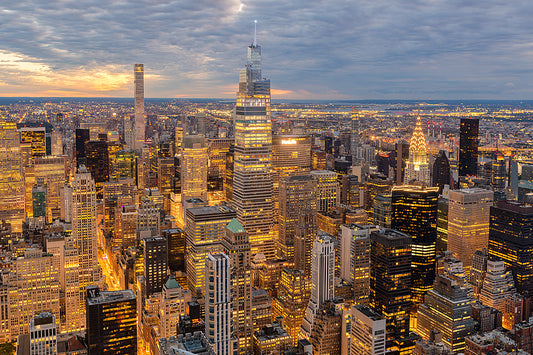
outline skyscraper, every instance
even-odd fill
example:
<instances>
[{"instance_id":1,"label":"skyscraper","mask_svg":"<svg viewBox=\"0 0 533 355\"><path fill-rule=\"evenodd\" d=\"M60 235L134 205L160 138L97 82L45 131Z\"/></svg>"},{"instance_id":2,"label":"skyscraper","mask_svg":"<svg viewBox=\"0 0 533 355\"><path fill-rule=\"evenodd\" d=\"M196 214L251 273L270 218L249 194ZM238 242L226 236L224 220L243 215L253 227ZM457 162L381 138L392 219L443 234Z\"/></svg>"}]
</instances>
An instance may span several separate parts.
<instances>
[{"instance_id":1,"label":"skyscraper","mask_svg":"<svg viewBox=\"0 0 533 355\"><path fill-rule=\"evenodd\" d=\"M460 140L459 163L459 176L476 176L477 174L479 133L479 118L461 118L460 123Z\"/></svg>"},{"instance_id":2,"label":"skyscraper","mask_svg":"<svg viewBox=\"0 0 533 355\"><path fill-rule=\"evenodd\" d=\"M79 281L82 293L87 286L95 284L101 277L101 270L97 258L97 222L96 199L96 192L95 183L86 167L83 165L78 168L72 184L73 189L72 218L72 234L77 246L79 258Z\"/></svg>"},{"instance_id":3,"label":"skyscraper","mask_svg":"<svg viewBox=\"0 0 533 355\"><path fill-rule=\"evenodd\" d=\"M134 120L135 136L135 144L134 149L141 150L143 146L145 139L145 122L144 99L144 64L134 64L134 89L135 93L134 112L135 122Z\"/></svg>"},{"instance_id":4,"label":"skyscraper","mask_svg":"<svg viewBox=\"0 0 533 355\"><path fill-rule=\"evenodd\" d=\"M225 228L232 219L236 217L236 213L232 208L225 206L210 206L208 207L202 207L188 208L186 211L186 256L185 254L188 288L194 295L198 295L205 291L205 275L204 271L206 258L209 253L217 253L222 251L222 247L221 242L225 235Z\"/></svg>"},{"instance_id":5,"label":"skyscraper","mask_svg":"<svg viewBox=\"0 0 533 355\"><path fill-rule=\"evenodd\" d=\"M311 171L311 175L316 179L317 183L317 210L321 212L329 212L336 208L340 201L340 185L337 179L337 175L335 172L324 170L318 171Z\"/></svg>"},{"instance_id":6,"label":"skyscraper","mask_svg":"<svg viewBox=\"0 0 533 355\"><path fill-rule=\"evenodd\" d=\"M316 214L317 208L316 186L318 182L310 175L299 175L289 177L280 181L279 220L279 233L278 248L280 256L292 261L294 258L295 238L297 226L302 213L312 213Z\"/></svg>"},{"instance_id":7,"label":"skyscraper","mask_svg":"<svg viewBox=\"0 0 533 355\"><path fill-rule=\"evenodd\" d=\"M469 287L456 278L453 273L445 272L446 273L437 275L433 289L427 293L424 302L419 307L417 327L417 332L426 340L430 338L431 331L435 329L442 333L442 339L445 344L456 353L464 351L465 346L465 342L464 338L473 332L474 322L471 316L471 306L474 300L468 296ZM464 274L464 272L455 258L449 260L456 265L454 267Z\"/></svg>"},{"instance_id":8,"label":"skyscraper","mask_svg":"<svg viewBox=\"0 0 533 355\"><path fill-rule=\"evenodd\" d=\"M8 122L0 122L0 216L0 220L10 223L13 232L22 232L22 224L25 218L25 192L22 156L20 145L19 133L16 128L16 124Z\"/></svg>"},{"instance_id":9,"label":"skyscraper","mask_svg":"<svg viewBox=\"0 0 533 355\"><path fill-rule=\"evenodd\" d=\"M137 348L137 317L136 298L133 290L109 291L101 291L95 286L87 287L86 302L87 314L86 327L88 354L120 354L129 355L136 354Z\"/></svg>"},{"instance_id":10,"label":"skyscraper","mask_svg":"<svg viewBox=\"0 0 533 355\"><path fill-rule=\"evenodd\" d=\"M409 158L406 164L405 170L404 183L408 184L413 181L417 181L429 184L430 182L430 175L428 162L425 136L422 130L422 125L420 116L417 116L416 124L409 146Z\"/></svg>"},{"instance_id":11,"label":"skyscraper","mask_svg":"<svg viewBox=\"0 0 533 355\"><path fill-rule=\"evenodd\" d=\"M261 46L257 44L255 38L253 43L248 47L247 66L239 72L239 87L235 115L235 143L232 204L237 213L237 217L249 235L252 251L252 255L260 252L272 259L275 255L275 248L273 240L273 219L274 215L272 199L273 193L272 166L272 131L270 111L270 80L262 79L261 66Z\"/></svg>"},{"instance_id":12,"label":"skyscraper","mask_svg":"<svg viewBox=\"0 0 533 355\"><path fill-rule=\"evenodd\" d=\"M423 301L423 297L426 292L431 289L435 278L435 269L436 247L437 231L436 227L437 217L437 210L438 188L421 186L405 185L404 186L394 187L392 191L392 207L391 228L412 236L411 244L412 250L411 268L412 274L412 301L417 304Z\"/></svg>"},{"instance_id":13,"label":"skyscraper","mask_svg":"<svg viewBox=\"0 0 533 355\"><path fill-rule=\"evenodd\" d=\"M355 304L351 310L351 346L350 355L385 355L386 324L386 320L381 315L365 305L361 304Z\"/></svg>"},{"instance_id":14,"label":"skyscraper","mask_svg":"<svg viewBox=\"0 0 533 355\"><path fill-rule=\"evenodd\" d=\"M463 262L464 270L469 274L472 264L472 257L476 250L480 250L488 247L489 219L490 209L493 203L493 191L476 188L470 189L454 190L449 192L448 223L448 250L453 252L456 257Z\"/></svg>"},{"instance_id":15,"label":"skyscraper","mask_svg":"<svg viewBox=\"0 0 533 355\"><path fill-rule=\"evenodd\" d=\"M359 145L360 124L359 123L359 111L356 109L352 109L351 116L351 132L350 151L352 158L352 165L359 163L359 158L357 153Z\"/></svg>"},{"instance_id":16,"label":"skyscraper","mask_svg":"<svg viewBox=\"0 0 533 355\"><path fill-rule=\"evenodd\" d=\"M404 353L410 345L408 340L409 334L411 299L411 236L391 229L382 229L371 233L371 257L370 280L370 306L382 314L386 320L386 350Z\"/></svg>"},{"instance_id":17,"label":"skyscraper","mask_svg":"<svg viewBox=\"0 0 533 355\"><path fill-rule=\"evenodd\" d=\"M509 201L498 201L496 205L490 208L489 251L489 256L494 259L499 259L504 260L505 266L511 270L513 274L516 287L519 292L533 291L533 208L532 206Z\"/></svg>"},{"instance_id":18,"label":"skyscraper","mask_svg":"<svg viewBox=\"0 0 533 355\"><path fill-rule=\"evenodd\" d=\"M226 355L233 354L233 347L234 339L232 339L231 327L232 323L232 308L230 282L231 278L230 269L230 260L228 256L222 253L208 254L205 263L205 333L210 342L214 347L217 355Z\"/></svg>"},{"instance_id":19,"label":"skyscraper","mask_svg":"<svg viewBox=\"0 0 533 355\"><path fill-rule=\"evenodd\" d=\"M147 298L157 292L161 292L163 286L167 280L167 242L165 238L157 236L155 237L150 237L142 240L143 244L143 261L145 282L144 284L145 288L144 295Z\"/></svg>"},{"instance_id":20,"label":"skyscraper","mask_svg":"<svg viewBox=\"0 0 533 355\"><path fill-rule=\"evenodd\" d=\"M225 236L222 241L223 249L224 253L230 258L231 285L232 313L232 324L234 337L238 342L239 353L243 352L250 351L252 347L253 322L252 317L252 296L251 273L250 258L251 260L249 239L246 232L235 217L228 224L225 229Z\"/></svg>"},{"instance_id":21,"label":"skyscraper","mask_svg":"<svg viewBox=\"0 0 533 355\"><path fill-rule=\"evenodd\" d=\"M334 241L333 237L327 234L323 234L317 236L313 244L312 261L311 294L305 317L302 324L301 333L304 338L309 339L312 331L312 326L316 315L321 305L326 301L334 299L335 254Z\"/></svg>"},{"instance_id":22,"label":"skyscraper","mask_svg":"<svg viewBox=\"0 0 533 355\"><path fill-rule=\"evenodd\" d=\"M207 182L208 160L208 147L207 147L204 136L195 135L197 136L184 136L183 139L181 149L182 157L180 165L181 165L181 182L182 202L192 198L199 198L207 202Z\"/></svg>"},{"instance_id":23,"label":"skyscraper","mask_svg":"<svg viewBox=\"0 0 533 355\"><path fill-rule=\"evenodd\" d=\"M435 160L433 165L432 182L432 186L440 187L438 188L441 193L445 185L451 185L451 179L450 164L448 159L444 150L440 150L438 156Z\"/></svg>"},{"instance_id":24,"label":"skyscraper","mask_svg":"<svg viewBox=\"0 0 533 355\"><path fill-rule=\"evenodd\" d=\"M298 334L304 317L306 312L306 306L310 295L303 270L297 270L284 268L281 274L280 282L277 297L273 303L273 316L277 317L281 316L286 330L291 337L294 345L296 346L298 339Z\"/></svg>"}]
</instances>

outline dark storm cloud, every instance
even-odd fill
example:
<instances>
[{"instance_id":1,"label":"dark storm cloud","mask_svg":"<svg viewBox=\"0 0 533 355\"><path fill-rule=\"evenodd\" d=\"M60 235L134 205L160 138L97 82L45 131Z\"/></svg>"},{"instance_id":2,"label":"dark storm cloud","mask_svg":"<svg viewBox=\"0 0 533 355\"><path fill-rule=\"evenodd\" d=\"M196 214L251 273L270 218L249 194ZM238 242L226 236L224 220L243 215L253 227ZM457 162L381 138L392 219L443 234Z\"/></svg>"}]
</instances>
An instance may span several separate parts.
<instances>
[{"instance_id":1,"label":"dark storm cloud","mask_svg":"<svg viewBox=\"0 0 533 355\"><path fill-rule=\"evenodd\" d=\"M458 1L454 0L346 1L245 1L233 0L217 1L195 0L163 1L74 1L22 1L0 5L0 49L5 56L14 53L24 62L39 63L49 68L48 79L53 81L54 73L86 73L103 68L112 76L130 72L133 62L144 62L147 73L155 75L147 83L147 95L152 96L199 96L210 97L231 96L236 87L237 71L244 64L246 49L252 38L253 19L258 19L258 41L263 45L264 71L272 80L274 88L293 91L289 96L357 98L530 98L533 66L533 30L529 18L533 5L530 1ZM5 92L20 90L12 85L18 67L0 73L0 88L6 88ZM130 88L121 76L117 88L111 84L110 94L128 94Z\"/></svg>"}]
</instances>

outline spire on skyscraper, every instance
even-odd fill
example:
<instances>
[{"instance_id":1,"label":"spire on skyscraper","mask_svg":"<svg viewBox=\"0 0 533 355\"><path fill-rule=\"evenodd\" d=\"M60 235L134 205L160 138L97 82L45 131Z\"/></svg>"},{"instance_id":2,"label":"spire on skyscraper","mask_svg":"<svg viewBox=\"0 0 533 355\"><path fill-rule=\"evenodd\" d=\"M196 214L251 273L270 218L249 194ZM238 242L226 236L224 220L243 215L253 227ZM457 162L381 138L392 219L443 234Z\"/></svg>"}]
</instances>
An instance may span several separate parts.
<instances>
[{"instance_id":1,"label":"spire on skyscraper","mask_svg":"<svg viewBox=\"0 0 533 355\"><path fill-rule=\"evenodd\" d=\"M427 152L426 139L422 129L422 125L420 116L417 116L416 124L410 141L409 150L409 158L406 165L406 170L404 180L405 183L411 183L413 180L429 184L429 170Z\"/></svg>"},{"instance_id":2,"label":"spire on skyscraper","mask_svg":"<svg viewBox=\"0 0 533 355\"><path fill-rule=\"evenodd\" d=\"M252 45L253 47L257 46L256 36L257 32L257 20L254 20L254 36Z\"/></svg>"}]
</instances>

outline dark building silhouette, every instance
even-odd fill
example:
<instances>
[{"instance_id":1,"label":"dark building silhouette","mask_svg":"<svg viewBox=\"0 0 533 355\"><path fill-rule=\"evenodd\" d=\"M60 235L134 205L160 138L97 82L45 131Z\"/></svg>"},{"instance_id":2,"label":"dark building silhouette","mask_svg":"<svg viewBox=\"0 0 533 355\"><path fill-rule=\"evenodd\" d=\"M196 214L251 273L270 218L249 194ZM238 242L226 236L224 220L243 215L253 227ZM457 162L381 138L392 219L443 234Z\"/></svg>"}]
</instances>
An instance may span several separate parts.
<instances>
[{"instance_id":1,"label":"dark building silhouette","mask_svg":"<svg viewBox=\"0 0 533 355\"><path fill-rule=\"evenodd\" d=\"M137 323L136 298L132 290L110 291L100 291L98 287L94 286L88 286L86 298L86 322L87 346L89 355L112 354L137 354Z\"/></svg>"},{"instance_id":2,"label":"dark building silhouette","mask_svg":"<svg viewBox=\"0 0 533 355\"><path fill-rule=\"evenodd\" d=\"M489 240L489 257L492 259L501 259L505 261L505 266L511 270L513 275L516 288L520 292L533 291L533 208L532 206L510 201L498 201L495 206L491 206L490 213Z\"/></svg>"},{"instance_id":3,"label":"dark building silhouette","mask_svg":"<svg viewBox=\"0 0 533 355\"><path fill-rule=\"evenodd\" d=\"M479 140L478 142L479 130L479 119L475 118L462 118L460 121L460 140L459 163L459 176L477 176L478 152L478 148Z\"/></svg>"},{"instance_id":4,"label":"dark building silhouette","mask_svg":"<svg viewBox=\"0 0 533 355\"><path fill-rule=\"evenodd\" d=\"M395 150L396 163L395 166L395 181L396 185L402 185L404 180L405 168L406 162L409 157L409 143L405 142L396 143Z\"/></svg>"},{"instance_id":5,"label":"dark building silhouette","mask_svg":"<svg viewBox=\"0 0 533 355\"><path fill-rule=\"evenodd\" d=\"M145 295L147 299L151 294L161 291L163 286L168 279L167 270L167 242L165 238L161 237L153 237L149 238L143 239L143 253L144 265L145 287Z\"/></svg>"},{"instance_id":6,"label":"dark building silhouette","mask_svg":"<svg viewBox=\"0 0 533 355\"><path fill-rule=\"evenodd\" d=\"M81 165L86 165L86 144L90 139L90 133L89 129L76 129L75 138L75 153L77 168Z\"/></svg>"},{"instance_id":7,"label":"dark building silhouette","mask_svg":"<svg viewBox=\"0 0 533 355\"><path fill-rule=\"evenodd\" d=\"M411 305L411 236L391 229L382 229L371 233L370 301L370 306L382 314L386 319L386 351L404 352L410 347L409 334L410 311Z\"/></svg>"},{"instance_id":8,"label":"dark building silhouette","mask_svg":"<svg viewBox=\"0 0 533 355\"><path fill-rule=\"evenodd\" d=\"M421 303L426 292L431 289L435 278L435 267L437 232L437 210L438 188L431 187L405 185L392 188L391 228L412 236L412 262L411 266L412 274L412 301L417 304Z\"/></svg>"},{"instance_id":9,"label":"dark building silhouette","mask_svg":"<svg viewBox=\"0 0 533 355\"><path fill-rule=\"evenodd\" d=\"M451 185L450 163L448 159L444 150L440 150L438 157L435 160L433 165L432 182L432 186L439 187L439 193L441 193L443 189L444 185Z\"/></svg>"}]
</instances>

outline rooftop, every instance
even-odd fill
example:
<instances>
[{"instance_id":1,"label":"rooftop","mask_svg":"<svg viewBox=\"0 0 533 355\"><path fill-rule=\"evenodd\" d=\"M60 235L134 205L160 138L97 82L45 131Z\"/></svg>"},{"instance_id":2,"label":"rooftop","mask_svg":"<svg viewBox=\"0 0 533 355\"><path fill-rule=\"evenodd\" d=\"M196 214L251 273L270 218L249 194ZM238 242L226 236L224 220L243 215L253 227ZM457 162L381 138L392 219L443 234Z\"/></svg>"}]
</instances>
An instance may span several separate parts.
<instances>
[{"instance_id":1,"label":"rooftop","mask_svg":"<svg viewBox=\"0 0 533 355\"><path fill-rule=\"evenodd\" d=\"M136 298L133 290L106 291L100 291L96 287L97 292L91 293L94 289L88 290L87 303L90 305L94 305L108 303L124 301L131 300L135 300Z\"/></svg>"},{"instance_id":2,"label":"rooftop","mask_svg":"<svg viewBox=\"0 0 533 355\"><path fill-rule=\"evenodd\" d=\"M236 218L234 218L228 223L229 224L225 227L233 233L235 234L240 233L244 233L245 231L241 224L240 223Z\"/></svg>"}]
</instances>

